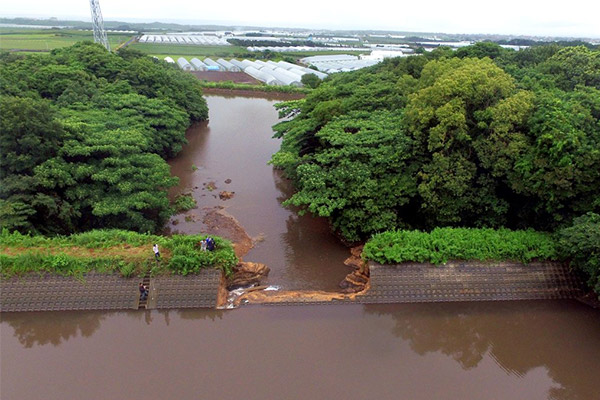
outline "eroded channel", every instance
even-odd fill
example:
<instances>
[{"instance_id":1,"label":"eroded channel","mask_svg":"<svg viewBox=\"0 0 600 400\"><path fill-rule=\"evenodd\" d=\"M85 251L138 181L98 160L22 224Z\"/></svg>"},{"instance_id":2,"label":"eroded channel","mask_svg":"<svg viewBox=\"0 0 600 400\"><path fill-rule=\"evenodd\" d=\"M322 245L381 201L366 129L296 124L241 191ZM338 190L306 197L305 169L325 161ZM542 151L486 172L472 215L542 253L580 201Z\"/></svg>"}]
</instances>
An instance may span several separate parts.
<instances>
[{"instance_id":1,"label":"eroded channel","mask_svg":"<svg viewBox=\"0 0 600 400\"><path fill-rule=\"evenodd\" d=\"M282 98L258 98L230 96L207 96L209 111L209 123L198 124L189 129L187 135L189 143L177 158L171 161L172 174L180 177L180 185L171 192L173 196L182 193L191 193L197 202L198 208L172 218L169 226L171 230L184 233L196 233L207 230L215 213L225 213L235 218L253 240L254 245L243 257L244 261L264 263L272 270L264 284L277 285L283 289L338 290L338 284L352 269L344 265L344 260L350 256L349 250L331 233L326 220L308 215L298 216L295 210L282 207L281 202L290 197L293 191L291 183L267 163L279 147L281 141L273 139L272 125L278 122L278 115L273 105ZM240 233L217 222L210 231L230 238L235 242ZM224 192L233 193L232 197L226 199L220 196Z\"/></svg>"}]
</instances>

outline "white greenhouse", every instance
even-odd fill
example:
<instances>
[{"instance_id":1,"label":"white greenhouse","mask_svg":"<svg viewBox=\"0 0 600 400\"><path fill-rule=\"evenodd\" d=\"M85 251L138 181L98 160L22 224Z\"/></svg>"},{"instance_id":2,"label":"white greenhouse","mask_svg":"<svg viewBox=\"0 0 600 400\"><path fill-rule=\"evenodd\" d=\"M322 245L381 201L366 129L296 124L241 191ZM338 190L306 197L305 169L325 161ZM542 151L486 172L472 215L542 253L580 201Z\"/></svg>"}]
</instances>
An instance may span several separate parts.
<instances>
[{"instance_id":1,"label":"white greenhouse","mask_svg":"<svg viewBox=\"0 0 600 400\"><path fill-rule=\"evenodd\" d=\"M231 59L230 62L232 64L236 66L241 70L242 70L247 67L240 61L235 59Z\"/></svg>"},{"instance_id":2,"label":"white greenhouse","mask_svg":"<svg viewBox=\"0 0 600 400\"><path fill-rule=\"evenodd\" d=\"M205 58L204 62L207 66L209 70L223 70L223 69L218 63L213 60L209 58Z\"/></svg>"},{"instance_id":3,"label":"white greenhouse","mask_svg":"<svg viewBox=\"0 0 600 400\"><path fill-rule=\"evenodd\" d=\"M192 62L191 63L197 71L206 71L207 69L207 65L197 58L192 58L190 62Z\"/></svg>"},{"instance_id":4,"label":"white greenhouse","mask_svg":"<svg viewBox=\"0 0 600 400\"><path fill-rule=\"evenodd\" d=\"M183 57L179 57L181 58L178 58L177 62L180 68L185 71L191 71L194 69L192 65Z\"/></svg>"},{"instance_id":5,"label":"white greenhouse","mask_svg":"<svg viewBox=\"0 0 600 400\"><path fill-rule=\"evenodd\" d=\"M224 70L234 72L240 72L241 69L237 66L228 61L225 60L221 58L220 58L215 61L224 69Z\"/></svg>"},{"instance_id":6,"label":"white greenhouse","mask_svg":"<svg viewBox=\"0 0 600 400\"><path fill-rule=\"evenodd\" d=\"M263 82L269 85L275 85L280 86L284 84L278 80L271 74L257 69L255 67L249 66L243 71L247 74L258 80Z\"/></svg>"}]
</instances>

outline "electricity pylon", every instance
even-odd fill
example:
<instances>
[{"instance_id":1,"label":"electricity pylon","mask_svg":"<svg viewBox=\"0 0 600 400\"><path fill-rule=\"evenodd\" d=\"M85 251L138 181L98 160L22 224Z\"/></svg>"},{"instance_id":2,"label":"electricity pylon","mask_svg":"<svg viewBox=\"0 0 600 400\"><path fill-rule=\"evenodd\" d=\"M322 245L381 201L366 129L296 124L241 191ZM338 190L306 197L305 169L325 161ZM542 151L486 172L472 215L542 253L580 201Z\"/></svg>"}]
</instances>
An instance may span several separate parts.
<instances>
[{"instance_id":1,"label":"electricity pylon","mask_svg":"<svg viewBox=\"0 0 600 400\"><path fill-rule=\"evenodd\" d=\"M110 52L110 46L108 41L106 32L104 29L104 25L100 7L98 0L90 0L90 4L93 27L94 42L102 44Z\"/></svg>"}]
</instances>

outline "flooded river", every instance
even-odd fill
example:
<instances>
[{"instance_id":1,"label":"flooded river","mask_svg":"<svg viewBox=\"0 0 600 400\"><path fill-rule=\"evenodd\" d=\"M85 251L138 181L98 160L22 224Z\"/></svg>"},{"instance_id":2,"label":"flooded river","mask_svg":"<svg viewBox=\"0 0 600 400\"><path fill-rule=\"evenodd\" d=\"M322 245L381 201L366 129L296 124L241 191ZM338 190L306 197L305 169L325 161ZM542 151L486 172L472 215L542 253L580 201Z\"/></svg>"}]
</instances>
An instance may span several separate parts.
<instances>
[{"instance_id":1,"label":"flooded river","mask_svg":"<svg viewBox=\"0 0 600 400\"><path fill-rule=\"evenodd\" d=\"M302 306L246 306L236 310L212 310L125 312L2 313L0 331L0 396L1 400L104 399L345 399L599 399L600 312L571 300L437 304ZM175 217L170 229L185 232L201 232L203 207L225 206L252 237L261 238L243 259L265 263L273 269L268 282L288 288L333 289L349 270L342 262L349 252L330 235L326 220L298 216L279 204L292 193L289 183L265 164L280 142L271 139L271 125L276 122L275 99L208 96L211 123L197 125L188 132L190 144L172 164L172 171L181 177L181 184L173 192L192 192L200 208ZM221 200L217 194L224 190L235 192L233 199ZM206 188L213 181L215 189Z\"/></svg>"},{"instance_id":2,"label":"flooded river","mask_svg":"<svg viewBox=\"0 0 600 400\"><path fill-rule=\"evenodd\" d=\"M223 206L228 214L236 218L251 237L257 238L255 247L245 256L243 260L264 263L272 269L267 283L279 285L284 289L314 289L335 290L340 281L352 270L342 263L350 254L348 249L340 243L330 232L327 220L306 215L298 216L295 210L283 208L280 203L290 197L293 192L292 184L267 163L280 146L280 140L273 139L272 125L278 122L278 114L273 105L278 101L273 99L213 96L207 96L210 120L208 124L198 124L188 131L187 136L189 143L179 156L170 162L173 175L180 177L180 184L171 194L192 193L198 204L198 209L175 217L176 225L171 224L171 231L186 233L197 233L202 231L203 207ZM218 194L224 190L234 192L233 199L221 200Z\"/></svg>"}]
</instances>

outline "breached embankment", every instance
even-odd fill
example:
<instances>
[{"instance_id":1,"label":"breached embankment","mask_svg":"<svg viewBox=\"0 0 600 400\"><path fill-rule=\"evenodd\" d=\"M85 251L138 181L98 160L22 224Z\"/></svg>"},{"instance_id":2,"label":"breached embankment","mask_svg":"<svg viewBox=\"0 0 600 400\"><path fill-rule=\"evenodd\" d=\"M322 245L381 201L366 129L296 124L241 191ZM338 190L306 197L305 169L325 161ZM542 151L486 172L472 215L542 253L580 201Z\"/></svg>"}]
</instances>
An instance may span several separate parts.
<instances>
[{"instance_id":1,"label":"breached embankment","mask_svg":"<svg viewBox=\"0 0 600 400\"><path fill-rule=\"evenodd\" d=\"M216 207L206 207L202 209L203 213L202 221L204 225L205 233L219 236L232 241L236 255L240 261L235 268L232 275L221 280L217 304L217 308L234 308L242 304L256 304L297 302L315 303L333 301L353 301L358 293L364 293L368 288L368 269L361 258L362 246L351 249L349 258L343 263L355 269L340 283L340 292L301 290L279 290L277 286L261 286L262 280L268 276L270 269L266 264L242 261L244 257L260 238L251 238L236 218L227 212L225 208L221 206Z\"/></svg>"}]
</instances>

